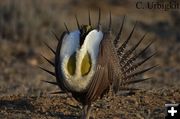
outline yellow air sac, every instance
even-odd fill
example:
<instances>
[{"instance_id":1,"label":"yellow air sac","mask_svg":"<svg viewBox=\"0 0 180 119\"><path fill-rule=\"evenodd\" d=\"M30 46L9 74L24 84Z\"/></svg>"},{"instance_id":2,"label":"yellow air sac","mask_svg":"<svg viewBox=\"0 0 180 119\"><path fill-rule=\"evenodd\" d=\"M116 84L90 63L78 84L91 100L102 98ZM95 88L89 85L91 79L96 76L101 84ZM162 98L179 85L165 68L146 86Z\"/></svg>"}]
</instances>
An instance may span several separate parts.
<instances>
[{"instance_id":1,"label":"yellow air sac","mask_svg":"<svg viewBox=\"0 0 180 119\"><path fill-rule=\"evenodd\" d=\"M91 58L88 52L87 52L82 61L81 66L81 72L82 76L83 76L87 75L90 71L91 67Z\"/></svg>"},{"instance_id":2,"label":"yellow air sac","mask_svg":"<svg viewBox=\"0 0 180 119\"><path fill-rule=\"evenodd\" d=\"M76 66L76 53L72 54L74 55L71 55L68 61L67 66L68 71L70 75L74 75L75 74Z\"/></svg>"}]
</instances>

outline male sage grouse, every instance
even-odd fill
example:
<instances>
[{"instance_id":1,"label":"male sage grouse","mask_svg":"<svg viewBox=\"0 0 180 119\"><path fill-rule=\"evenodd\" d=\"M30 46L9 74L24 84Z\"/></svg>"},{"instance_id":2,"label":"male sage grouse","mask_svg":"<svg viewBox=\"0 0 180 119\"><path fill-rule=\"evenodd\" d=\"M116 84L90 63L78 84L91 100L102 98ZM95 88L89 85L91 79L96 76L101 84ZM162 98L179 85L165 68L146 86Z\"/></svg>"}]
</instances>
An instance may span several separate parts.
<instances>
[{"instance_id":1,"label":"male sage grouse","mask_svg":"<svg viewBox=\"0 0 180 119\"><path fill-rule=\"evenodd\" d=\"M137 70L137 68L151 58L155 54L153 54L141 61L137 62L137 58L143 54L152 43L151 41L141 52L132 54L142 41L144 39L145 35L131 48L127 50L127 45L132 36L135 29L135 24L127 38L120 46L119 42L124 22L124 18L116 36L111 33L111 12L108 27L105 31L101 27L100 19L101 14L99 9L99 15L98 19L97 26L92 26L89 11L89 21L88 25L80 25L76 17L77 26L77 30L69 31L67 25L65 24L66 30L62 33L61 38L55 35L58 41L57 47L55 51L46 44L49 49L55 54L55 60L56 61L52 62L46 58L45 59L55 68L55 72L49 71L43 68L42 69L56 77L56 82L46 81L45 82L59 86L61 91L59 93L63 92L69 94L79 102L83 105L82 119L89 119L90 116L91 104L99 98L102 98L104 94L112 90L115 95L120 91L125 90L133 90L132 88L128 88L126 85L139 82L149 79L150 78L142 79L138 79L137 76L142 74L145 72L150 70L156 66L149 67L142 70Z\"/></svg>"}]
</instances>

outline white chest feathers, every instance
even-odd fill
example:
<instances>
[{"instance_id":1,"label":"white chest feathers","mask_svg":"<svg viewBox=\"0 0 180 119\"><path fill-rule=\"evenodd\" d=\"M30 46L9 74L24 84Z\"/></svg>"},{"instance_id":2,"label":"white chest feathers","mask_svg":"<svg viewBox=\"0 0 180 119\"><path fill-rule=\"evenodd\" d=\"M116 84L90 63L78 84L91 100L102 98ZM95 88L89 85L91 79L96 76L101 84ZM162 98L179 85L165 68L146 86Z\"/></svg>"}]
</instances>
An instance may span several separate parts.
<instances>
[{"instance_id":1,"label":"white chest feathers","mask_svg":"<svg viewBox=\"0 0 180 119\"><path fill-rule=\"evenodd\" d=\"M90 83L95 72L97 59L99 52L99 48L101 41L103 38L103 34L102 32L95 29L91 31L90 31L84 40L84 42L81 47L80 44L80 31L78 31L78 30L65 35L63 39L62 44L60 55L61 69L63 76L63 80L66 80L70 89L79 92L81 92L86 90L89 84ZM82 73L85 72L84 74ZM84 68L85 66L85 70Z\"/></svg>"}]
</instances>

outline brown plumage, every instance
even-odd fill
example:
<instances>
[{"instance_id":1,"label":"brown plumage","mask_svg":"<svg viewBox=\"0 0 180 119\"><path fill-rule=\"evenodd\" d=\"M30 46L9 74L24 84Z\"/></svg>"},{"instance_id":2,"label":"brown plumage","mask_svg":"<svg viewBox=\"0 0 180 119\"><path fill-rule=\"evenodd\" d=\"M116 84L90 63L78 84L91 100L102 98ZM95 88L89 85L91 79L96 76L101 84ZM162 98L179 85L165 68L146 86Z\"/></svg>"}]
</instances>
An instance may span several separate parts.
<instances>
[{"instance_id":1,"label":"brown plumage","mask_svg":"<svg viewBox=\"0 0 180 119\"><path fill-rule=\"evenodd\" d=\"M107 31L103 32L104 33L103 38L100 44L99 49L99 50L95 72L89 85L86 91L80 92L75 91L70 88L68 83L62 78L63 76L61 69L60 54L61 52L62 40L65 35L70 33L66 24L65 23L66 30L67 31L63 32L60 38L55 34L54 34L58 42L57 46L56 51L55 51L46 44L46 45L55 55L55 62L51 62L51 61L44 57L51 65L55 67L55 72L51 72L43 68L40 68L56 77L56 82L44 81L46 82L55 85L60 86L58 87L62 90L58 92L56 92L53 94L64 93L71 94L73 98L74 98L83 105L83 109L82 118L84 119L88 119L90 115L91 103L95 101L100 97L103 97L104 94L110 90L108 89L112 89L115 94L120 91L123 90L136 90L132 88L128 88L128 85L131 84L137 83L148 79L150 78L142 79L137 79L136 77L150 70L155 67L156 66L154 66L138 71L137 68L143 64L151 58L151 57L155 55L153 54L141 61L137 62L135 62L139 56L141 56L150 46L153 42L151 42L140 52L138 54L132 55L133 53L140 44L144 39L145 35L136 43L133 47L126 51L127 45L131 38L134 32L136 24L134 26L131 32L125 41L120 46L120 37L122 33L123 27L125 21L125 17L124 16L123 21L116 36L114 36L111 32L111 14L110 12L110 16L109 25ZM93 29L101 30L100 25L100 10L99 12L98 25ZM89 11L89 26L91 26L91 22L90 13ZM81 29L78 21L76 16L77 25L79 30Z\"/></svg>"}]
</instances>

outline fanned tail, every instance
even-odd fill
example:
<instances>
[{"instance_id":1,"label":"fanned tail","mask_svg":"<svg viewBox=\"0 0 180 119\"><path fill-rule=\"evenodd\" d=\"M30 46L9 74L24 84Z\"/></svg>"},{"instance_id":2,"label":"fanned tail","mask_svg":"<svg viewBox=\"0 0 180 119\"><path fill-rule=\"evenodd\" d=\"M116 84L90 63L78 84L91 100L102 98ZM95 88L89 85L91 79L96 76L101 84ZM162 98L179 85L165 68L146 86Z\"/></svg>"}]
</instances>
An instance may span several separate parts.
<instances>
[{"instance_id":1,"label":"fanned tail","mask_svg":"<svg viewBox=\"0 0 180 119\"><path fill-rule=\"evenodd\" d=\"M137 79L138 76L158 66L153 66L139 70L138 70L140 66L151 59L156 53L154 53L150 55L144 59L138 62L134 62L151 46L151 44L155 41L150 42L144 49L137 54L134 55L133 53L143 41L146 35L146 34L142 36L142 38L132 47L128 50L126 50L127 48L127 46L135 30L135 29L137 22L135 24L127 39L123 42L121 46L118 47L120 37L123 27L124 22L124 18L123 17L123 21L119 31L113 42L113 44L116 50L116 54L119 60L119 66L115 66L120 68L117 69L113 69L116 70L120 69L119 70L119 74L117 76L117 73L114 80L113 78L113 89L115 93L122 90L131 90L131 88L126 87L131 84L137 83L151 79L152 78Z\"/></svg>"}]
</instances>

